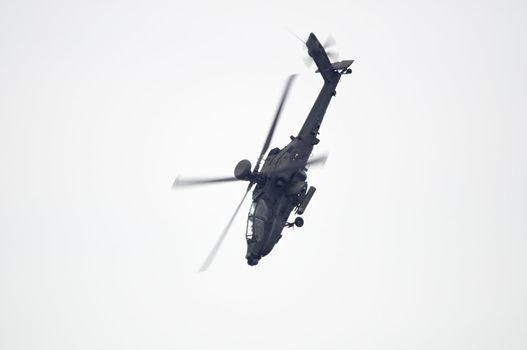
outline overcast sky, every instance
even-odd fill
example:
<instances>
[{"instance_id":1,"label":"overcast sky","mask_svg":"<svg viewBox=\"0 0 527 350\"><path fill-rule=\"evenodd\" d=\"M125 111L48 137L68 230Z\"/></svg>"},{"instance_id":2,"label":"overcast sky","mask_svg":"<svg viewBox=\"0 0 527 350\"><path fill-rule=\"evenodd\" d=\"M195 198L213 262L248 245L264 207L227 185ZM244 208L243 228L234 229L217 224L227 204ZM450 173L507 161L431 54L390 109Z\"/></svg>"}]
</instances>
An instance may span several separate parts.
<instances>
[{"instance_id":1,"label":"overcast sky","mask_svg":"<svg viewBox=\"0 0 527 350\"><path fill-rule=\"evenodd\" d=\"M522 1L264 1L179 2L169 1L21 1L0 1L0 349L527 349L527 5ZM308 181L317 188L301 229L287 230L271 254L254 267L246 266L244 237L249 201L245 203L212 267L205 274L197 272L247 187L241 182L172 192L171 185L176 176L229 176L240 159L256 161L288 74L299 73L271 146L282 147L297 134L322 84L322 79L301 62L306 52L293 34L306 38L312 30L322 41L332 33L341 59L355 59L352 76L344 76L325 117L315 154L330 152L325 168L310 170Z\"/></svg>"}]
</instances>

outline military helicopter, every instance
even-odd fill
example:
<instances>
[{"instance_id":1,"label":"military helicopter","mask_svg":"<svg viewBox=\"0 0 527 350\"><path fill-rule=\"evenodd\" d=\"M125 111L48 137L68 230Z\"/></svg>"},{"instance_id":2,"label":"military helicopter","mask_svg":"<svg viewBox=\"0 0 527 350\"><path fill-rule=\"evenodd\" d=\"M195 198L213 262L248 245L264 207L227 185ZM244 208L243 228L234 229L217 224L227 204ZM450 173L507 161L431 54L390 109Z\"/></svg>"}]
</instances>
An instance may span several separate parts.
<instances>
[{"instance_id":1,"label":"military helicopter","mask_svg":"<svg viewBox=\"0 0 527 350\"><path fill-rule=\"evenodd\" d=\"M312 186L308 188L306 171L308 166L325 162L326 156L309 158L314 146L319 143L317 135L331 98L336 95L336 88L342 75L353 73L349 66L355 61L347 60L331 63L328 56L332 56L319 41L312 32L305 43L309 55L318 68L316 72L321 74L324 84L297 137L291 136L291 141L283 148L273 148L267 153L279 118L295 76L291 75L287 80L286 85L266 139L255 166L252 168L250 160L243 159L234 168L234 177L190 179L176 178L172 188L236 181L247 181L248 185L242 199L230 220L199 271L205 271L210 265L249 192L255 186L252 196L252 204L249 211L246 231L247 251L246 255L247 263L252 266L258 264L261 258L269 254L280 239L284 228L293 226L302 227L304 222L301 217L317 189ZM297 216L293 222L286 222L294 209Z\"/></svg>"}]
</instances>

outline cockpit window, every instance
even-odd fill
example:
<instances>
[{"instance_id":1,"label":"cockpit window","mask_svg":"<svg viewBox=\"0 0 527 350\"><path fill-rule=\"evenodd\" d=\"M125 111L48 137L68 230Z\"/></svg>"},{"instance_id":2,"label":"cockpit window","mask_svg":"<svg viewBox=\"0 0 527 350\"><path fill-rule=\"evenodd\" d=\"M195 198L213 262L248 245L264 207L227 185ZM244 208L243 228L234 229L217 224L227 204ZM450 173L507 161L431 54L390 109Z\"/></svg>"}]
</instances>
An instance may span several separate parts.
<instances>
[{"instance_id":1,"label":"cockpit window","mask_svg":"<svg viewBox=\"0 0 527 350\"><path fill-rule=\"evenodd\" d=\"M268 214L267 206L264 200L260 199L252 203L249 213L248 217L246 233L246 239L249 240L255 239L258 241L262 240L264 236L265 220L266 222Z\"/></svg>"},{"instance_id":2,"label":"cockpit window","mask_svg":"<svg viewBox=\"0 0 527 350\"><path fill-rule=\"evenodd\" d=\"M254 215L257 203L256 201L254 202L253 202L250 208L249 215L249 216L253 216Z\"/></svg>"}]
</instances>

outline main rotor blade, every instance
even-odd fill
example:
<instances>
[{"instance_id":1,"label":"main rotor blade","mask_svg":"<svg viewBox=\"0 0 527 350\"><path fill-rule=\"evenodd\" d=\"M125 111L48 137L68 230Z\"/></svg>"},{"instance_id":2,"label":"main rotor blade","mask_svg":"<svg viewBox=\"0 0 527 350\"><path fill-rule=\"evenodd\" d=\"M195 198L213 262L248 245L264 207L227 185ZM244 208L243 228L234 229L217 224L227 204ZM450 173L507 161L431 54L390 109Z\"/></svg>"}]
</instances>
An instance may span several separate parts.
<instances>
[{"instance_id":1,"label":"main rotor blade","mask_svg":"<svg viewBox=\"0 0 527 350\"><path fill-rule=\"evenodd\" d=\"M230 176L232 177L212 178L201 178L187 179L183 179L178 176L175 180L172 186L173 189L176 189L180 187L184 187L200 185L204 185L218 183L226 182L239 181L237 178Z\"/></svg>"},{"instance_id":2,"label":"main rotor blade","mask_svg":"<svg viewBox=\"0 0 527 350\"><path fill-rule=\"evenodd\" d=\"M258 171L261 162L264 156L268 149L274 133L275 129L283 107L287 98L291 85L293 81L297 74L294 74L289 76L287 81L279 104L269 131L263 147L257 162L255 166L254 171Z\"/></svg>"},{"instance_id":3,"label":"main rotor blade","mask_svg":"<svg viewBox=\"0 0 527 350\"><path fill-rule=\"evenodd\" d=\"M232 224L242 205L247 195L251 189L254 183L252 181L248 187L243 197L229 221L227 225L224 229L218 240L207 257L205 261L201 267L200 266L199 272L205 272L211 264L217 253Z\"/></svg>"},{"instance_id":4,"label":"main rotor blade","mask_svg":"<svg viewBox=\"0 0 527 350\"><path fill-rule=\"evenodd\" d=\"M318 156L313 157L309 160L308 161L306 165L308 166L319 165L324 165L328 158L328 156L327 154L323 154Z\"/></svg>"},{"instance_id":5,"label":"main rotor blade","mask_svg":"<svg viewBox=\"0 0 527 350\"><path fill-rule=\"evenodd\" d=\"M304 167L313 166L323 166L327 160L328 156L327 154L323 154L321 155L310 158ZM294 163L293 163L280 167L276 170L281 171L295 169L299 169L299 165Z\"/></svg>"}]
</instances>

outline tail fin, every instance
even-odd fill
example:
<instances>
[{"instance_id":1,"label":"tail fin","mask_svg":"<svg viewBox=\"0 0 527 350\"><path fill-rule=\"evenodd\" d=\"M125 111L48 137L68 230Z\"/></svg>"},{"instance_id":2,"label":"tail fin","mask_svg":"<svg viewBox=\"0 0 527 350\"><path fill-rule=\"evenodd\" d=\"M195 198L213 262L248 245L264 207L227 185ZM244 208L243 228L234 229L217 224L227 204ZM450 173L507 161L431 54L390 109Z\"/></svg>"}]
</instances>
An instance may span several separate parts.
<instances>
[{"instance_id":1,"label":"tail fin","mask_svg":"<svg viewBox=\"0 0 527 350\"><path fill-rule=\"evenodd\" d=\"M333 80L341 74L347 74L351 73L351 70L347 68L353 63L353 60L342 61L342 62L331 63L323 46L312 32L310 34L306 44L308 51L309 56L313 59L316 64L318 68L317 72L320 72L325 81L328 82Z\"/></svg>"}]
</instances>

